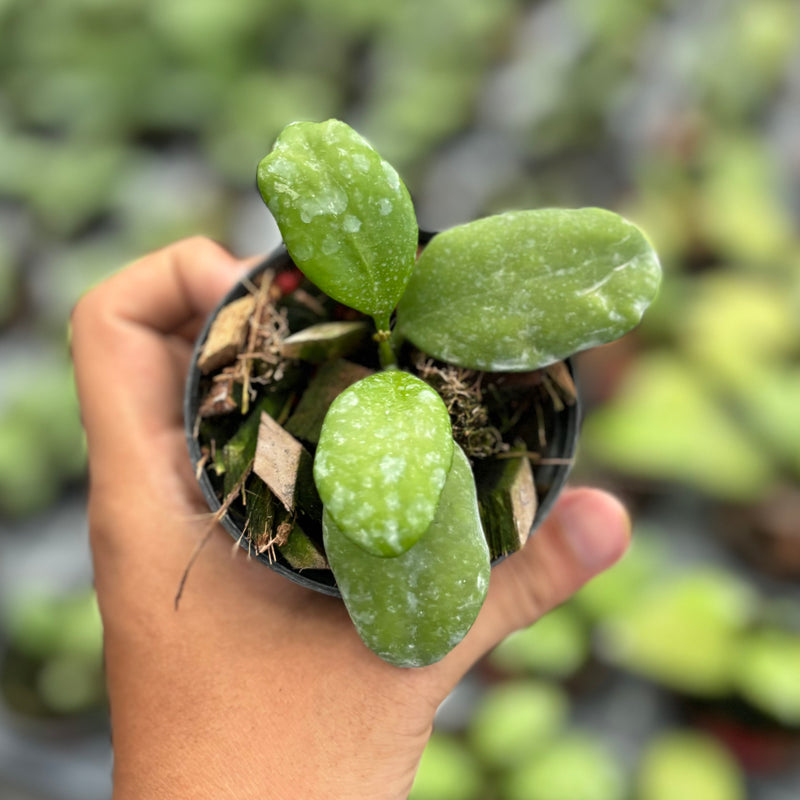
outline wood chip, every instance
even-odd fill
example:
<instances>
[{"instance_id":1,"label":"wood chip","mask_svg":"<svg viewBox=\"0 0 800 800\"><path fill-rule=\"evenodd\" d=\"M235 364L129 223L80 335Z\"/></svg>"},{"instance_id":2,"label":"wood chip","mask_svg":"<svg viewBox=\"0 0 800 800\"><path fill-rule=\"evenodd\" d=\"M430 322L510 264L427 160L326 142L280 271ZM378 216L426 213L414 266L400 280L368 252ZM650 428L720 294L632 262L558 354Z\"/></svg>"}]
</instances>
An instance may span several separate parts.
<instances>
[{"instance_id":1,"label":"wood chip","mask_svg":"<svg viewBox=\"0 0 800 800\"><path fill-rule=\"evenodd\" d=\"M359 380L372 374L372 370L349 361L339 359L322 365L309 383L294 413L285 426L289 432L305 441L317 444L323 421L333 400L347 388Z\"/></svg>"},{"instance_id":2,"label":"wood chip","mask_svg":"<svg viewBox=\"0 0 800 800\"><path fill-rule=\"evenodd\" d=\"M481 519L493 559L516 551L524 545L530 533L537 507L537 498L531 465L526 453L520 453L516 458L509 452L508 457L488 462L476 463L475 470Z\"/></svg>"},{"instance_id":3,"label":"wood chip","mask_svg":"<svg viewBox=\"0 0 800 800\"><path fill-rule=\"evenodd\" d=\"M204 375L234 362L245 345L251 316L255 308L255 298L250 294L225 306L217 315L210 329L201 354L198 360L198 366Z\"/></svg>"},{"instance_id":4,"label":"wood chip","mask_svg":"<svg viewBox=\"0 0 800 800\"><path fill-rule=\"evenodd\" d=\"M264 412L261 416L254 466L254 471L264 482L288 511L293 512L299 507L312 515L317 511L321 516L321 505L313 483L312 465L313 461L312 457L302 444Z\"/></svg>"},{"instance_id":5,"label":"wood chip","mask_svg":"<svg viewBox=\"0 0 800 800\"><path fill-rule=\"evenodd\" d=\"M203 400L198 410L198 416L204 418L228 414L237 409L238 405L234 397L235 375L227 368L214 378L212 384L206 396Z\"/></svg>"},{"instance_id":6,"label":"wood chip","mask_svg":"<svg viewBox=\"0 0 800 800\"><path fill-rule=\"evenodd\" d=\"M310 569L331 569L325 557L317 548L312 541L296 523L292 528L285 542L276 545L281 554L292 567L299 570Z\"/></svg>"}]
</instances>

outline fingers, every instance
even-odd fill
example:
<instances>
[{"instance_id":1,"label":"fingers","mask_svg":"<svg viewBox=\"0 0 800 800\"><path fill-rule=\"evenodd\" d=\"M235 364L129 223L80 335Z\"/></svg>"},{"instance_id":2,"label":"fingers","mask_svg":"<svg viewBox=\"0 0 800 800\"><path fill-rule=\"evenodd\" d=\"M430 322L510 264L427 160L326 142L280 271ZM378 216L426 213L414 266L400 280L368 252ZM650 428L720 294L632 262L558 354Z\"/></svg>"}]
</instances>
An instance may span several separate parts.
<instances>
[{"instance_id":1,"label":"fingers","mask_svg":"<svg viewBox=\"0 0 800 800\"><path fill-rule=\"evenodd\" d=\"M472 664L512 632L531 624L553 607L563 602L589 580L615 563L626 551L630 538L630 522L626 510L616 498L599 490L580 488L565 492L541 527L533 534L524 548L493 569L488 595L477 621L465 639L441 664L446 677L455 683Z\"/></svg>"},{"instance_id":2,"label":"fingers","mask_svg":"<svg viewBox=\"0 0 800 800\"><path fill-rule=\"evenodd\" d=\"M129 265L86 295L77 305L72 318L72 346L76 378L94 473L98 460L115 468L139 458L151 459L158 455L154 437L181 424L182 414L181 402L189 344L177 335L201 323L250 264L238 261L217 244L200 237L179 242Z\"/></svg>"},{"instance_id":3,"label":"fingers","mask_svg":"<svg viewBox=\"0 0 800 800\"><path fill-rule=\"evenodd\" d=\"M172 244L133 263L105 281L83 298L76 308L72 323L80 330L90 321L106 321L111 317L166 333L172 333L181 326L209 313L232 284L231 276L239 263L231 254L210 239L196 237Z\"/></svg>"}]
</instances>

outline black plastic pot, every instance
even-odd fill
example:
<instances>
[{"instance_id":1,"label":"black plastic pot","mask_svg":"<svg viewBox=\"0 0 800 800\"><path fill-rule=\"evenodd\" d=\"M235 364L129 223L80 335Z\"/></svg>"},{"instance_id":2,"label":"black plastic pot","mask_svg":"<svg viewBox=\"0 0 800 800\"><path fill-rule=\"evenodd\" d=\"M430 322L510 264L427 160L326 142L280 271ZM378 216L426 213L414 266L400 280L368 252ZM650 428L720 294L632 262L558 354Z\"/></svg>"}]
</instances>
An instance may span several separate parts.
<instances>
[{"instance_id":1,"label":"black plastic pot","mask_svg":"<svg viewBox=\"0 0 800 800\"><path fill-rule=\"evenodd\" d=\"M544 419L546 446L541 454L544 461L555 460L559 462L533 465L533 471L538 503L531 534L546 517L566 483L577 444L581 418L580 396L574 405L566 406L563 411L547 414ZM196 435L196 423L201 397L201 374L197 362L213 321L221 308L248 294L247 281L253 279L266 269L273 269L278 273L295 267L285 247L281 245L269 257L250 272L245 280L239 283L226 295L207 321L197 340L187 380L184 399L185 430L192 463L195 470L202 459L201 445ZM295 570L277 554L273 559L263 555L253 556L270 568L299 584L328 595L340 596L335 580L330 570ZM247 551L248 543L243 534L245 522L243 515L231 508L221 519L221 523L231 536ZM218 511L221 505L207 472L202 470L199 476L200 486L212 512ZM420 231L420 243L426 244L435 234ZM497 558L493 565L504 559ZM571 372L574 368L567 362Z\"/></svg>"}]
</instances>

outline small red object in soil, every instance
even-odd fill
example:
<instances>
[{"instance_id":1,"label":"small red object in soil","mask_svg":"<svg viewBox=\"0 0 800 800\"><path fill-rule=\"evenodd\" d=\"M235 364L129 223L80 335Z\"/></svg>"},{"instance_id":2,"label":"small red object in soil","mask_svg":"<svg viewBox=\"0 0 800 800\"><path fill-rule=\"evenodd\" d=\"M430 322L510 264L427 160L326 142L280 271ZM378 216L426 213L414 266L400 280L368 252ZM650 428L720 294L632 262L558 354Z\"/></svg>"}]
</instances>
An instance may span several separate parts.
<instances>
[{"instance_id":1,"label":"small red object in soil","mask_svg":"<svg viewBox=\"0 0 800 800\"><path fill-rule=\"evenodd\" d=\"M291 294L298 288L304 279L304 275L295 267L288 270L278 273L274 279L274 283L280 290L284 296Z\"/></svg>"}]
</instances>

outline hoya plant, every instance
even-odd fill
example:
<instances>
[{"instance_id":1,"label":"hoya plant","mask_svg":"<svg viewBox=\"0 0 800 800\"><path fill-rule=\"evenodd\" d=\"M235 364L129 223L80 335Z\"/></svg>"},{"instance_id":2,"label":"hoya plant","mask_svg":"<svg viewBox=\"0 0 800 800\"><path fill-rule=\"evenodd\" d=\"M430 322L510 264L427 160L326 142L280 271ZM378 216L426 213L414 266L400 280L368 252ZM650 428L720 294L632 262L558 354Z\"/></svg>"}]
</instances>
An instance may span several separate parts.
<instances>
[{"instance_id":1,"label":"hoya plant","mask_svg":"<svg viewBox=\"0 0 800 800\"><path fill-rule=\"evenodd\" d=\"M581 350L617 339L636 325L656 293L661 275L657 257L642 231L612 212L594 208L512 211L440 232L419 252L419 231L411 198L397 172L360 135L341 121L297 122L286 127L258 168L258 189L277 222L294 268L271 274L220 313L208 333L197 362L207 377L207 395L192 426L207 430L203 465L214 473L223 512L237 499L245 519L241 535L257 549L277 546L280 556L301 569L329 569L363 642L385 660L401 666L421 666L439 660L462 639L474 621L486 595L491 561L520 547L531 530L535 500L530 463L538 457L530 441L545 437L542 397L559 407L574 401L574 386L562 360ZM209 420L236 406L246 420L239 427L220 425L209 435ZM269 498L265 512L257 499L264 485Z\"/></svg>"}]
</instances>

